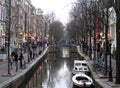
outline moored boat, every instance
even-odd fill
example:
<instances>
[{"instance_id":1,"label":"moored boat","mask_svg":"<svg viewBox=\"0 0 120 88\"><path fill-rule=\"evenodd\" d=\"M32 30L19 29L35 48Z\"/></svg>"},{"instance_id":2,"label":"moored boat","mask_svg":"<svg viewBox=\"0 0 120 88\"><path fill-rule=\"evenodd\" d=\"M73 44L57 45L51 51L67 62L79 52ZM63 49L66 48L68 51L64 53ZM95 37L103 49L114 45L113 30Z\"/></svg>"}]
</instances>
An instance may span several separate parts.
<instances>
[{"instance_id":1,"label":"moored boat","mask_svg":"<svg viewBox=\"0 0 120 88\"><path fill-rule=\"evenodd\" d=\"M80 74L76 74L72 77L73 87L76 88L82 88L80 87L85 88L94 88L94 86L92 78L87 75L83 73L78 73Z\"/></svg>"},{"instance_id":2,"label":"moored boat","mask_svg":"<svg viewBox=\"0 0 120 88\"><path fill-rule=\"evenodd\" d=\"M73 76L74 75L80 73L84 73L90 76L90 71L87 65L87 62L84 60L74 60L74 67L72 71Z\"/></svg>"}]
</instances>

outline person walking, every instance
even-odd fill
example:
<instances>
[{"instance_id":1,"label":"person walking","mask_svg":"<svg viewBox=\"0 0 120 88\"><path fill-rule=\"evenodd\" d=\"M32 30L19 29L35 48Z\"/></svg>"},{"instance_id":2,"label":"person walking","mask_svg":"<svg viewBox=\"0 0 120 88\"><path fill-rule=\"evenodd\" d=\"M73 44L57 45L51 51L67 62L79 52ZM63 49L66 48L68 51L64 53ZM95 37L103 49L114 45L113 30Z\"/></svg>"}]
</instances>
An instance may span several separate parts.
<instances>
[{"instance_id":1,"label":"person walking","mask_svg":"<svg viewBox=\"0 0 120 88\"><path fill-rule=\"evenodd\" d=\"M20 62L20 68L23 68L23 60L24 58L22 50L21 50L19 58Z\"/></svg>"},{"instance_id":2,"label":"person walking","mask_svg":"<svg viewBox=\"0 0 120 88\"><path fill-rule=\"evenodd\" d=\"M13 67L14 56L10 55L9 59L10 57L9 61L10 59L10 68L12 71Z\"/></svg>"},{"instance_id":3,"label":"person walking","mask_svg":"<svg viewBox=\"0 0 120 88\"><path fill-rule=\"evenodd\" d=\"M32 60L33 56L32 58L33 53L31 48L29 52L29 57L32 62Z\"/></svg>"},{"instance_id":4,"label":"person walking","mask_svg":"<svg viewBox=\"0 0 120 88\"><path fill-rule=\"evenodd\" d=\"M32 52L33 54L32 59L35 59L36 54L37 50L37 46L33 41L32 48Z\"/></svg>"},{"instance_id":5,"label":"person walking","mask_svg":"<svg viewBox=\"0 0 120 88\"><path fill-rule=\"evenodd\" d=\"M16 73L18 70L18 56L17 52L13 51L11 54L12 58L13 56L14 58L16 69Z\"/></svg>"},{"instance_id":6,"label":"person walking","mask_svg":"<svg viewBox=\"0 0 120 88\"><path fill-rule=\"evenodd\" d=\"M28 64L31 60L32 62L32 56L33 54L31 45L29 45L28 50Z\"/></svg>"}]
</instances>

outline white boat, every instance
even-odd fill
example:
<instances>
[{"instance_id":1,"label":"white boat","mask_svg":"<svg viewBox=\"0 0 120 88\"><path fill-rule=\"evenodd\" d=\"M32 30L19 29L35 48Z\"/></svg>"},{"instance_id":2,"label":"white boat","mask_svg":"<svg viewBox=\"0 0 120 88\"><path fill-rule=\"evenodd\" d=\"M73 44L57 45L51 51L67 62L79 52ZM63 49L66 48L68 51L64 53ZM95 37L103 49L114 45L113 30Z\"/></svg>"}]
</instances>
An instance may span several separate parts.
<instances>
[{"instance_id":1,"label":"white boat","mask_svg":"<svg viewBox=\"0 0 120 88\"><path fill-rule=\"evenodd\" d=\"M74 60L74 67L72 71L73 76L74 75L80 73L84 73L90 76L90 71L87 65L87 62L84 60Z\"/></svg>"},{"instance_id":2,"label":"white boat","mask_svg":"<svg viewBox=\"0 0 120 88\"><path fill-rule=\"evenodd\" d=\"M94 88L94 86L92 78L83 73L78 73L80 74L76 74L72 77L73 85L74 88L79 88L81 87L84 88L82 87L87 88Z\"/></svg>"}]
</instances>

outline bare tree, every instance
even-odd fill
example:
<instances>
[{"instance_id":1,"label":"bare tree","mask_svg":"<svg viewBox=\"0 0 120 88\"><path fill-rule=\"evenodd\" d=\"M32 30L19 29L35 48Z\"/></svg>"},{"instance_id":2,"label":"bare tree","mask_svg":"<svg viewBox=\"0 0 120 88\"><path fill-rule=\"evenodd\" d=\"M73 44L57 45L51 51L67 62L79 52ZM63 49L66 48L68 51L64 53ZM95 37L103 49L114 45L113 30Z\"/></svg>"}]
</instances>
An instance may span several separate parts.
<instances>
[{"instance_id":1,"label":"bare tree","mask_svg":"<svg viewBox=\"0 0 120 88\"><path fill-rule=\"evenodd\" d=\"M64 35L64 25L59 21L54 21L54 22L50 24L50 29L49 30L50 36L54 36L55 40L58 41L62 39L63 39Z\"/></svg>"},{"instance_id":2,"label":"bare tree","mask_svg":"<svg viewBox=\"0 0 120 88\"><path fill-rule=\"evenodd\" d=\"M72 22L71 26L73 30L71 33L75 33L73 31L77 28L76 34L79 33L78 35L82 38L84 38L85 43L88 39L89 40L90 50L90 54L91 52L91 38L93 35L94 42L93 47L94 45L94 58L96 58L96 41L97 43L100 37L100 32L101 32L105 31L102 29L104 29L104 25L106 25L107 28L106 21L107 23L106 16L107 15L104 11L104 8L103 1L99 0L76 0L78 1L74 4L72 9L70 15L72 21L70 22ZM107 75L107 60L104 62L106 62L105 66L106 68L105 72ZM107 49L106 47L106 52L107 50ZM97 38L98 35L98 40ZM90 57L91 59L91 54ZM88 36L89 34L89 38ZM107 46L107 42L106 45Z\"/></svg>"},{"instance_id":3,"label":"bare tree","mask_svg":"<svg viewBox=\"0 0 120 88\"><path fill-rule=\"evenodd\" d=\"M114 9L115 9L117 18L116 21L116 33L117 45L116 48L117 46L116 51L116 57L115 55L116 59L116 84L120 84L120 0L114 0L112 1L113 5Z\"/></svg>"},{"instance_id":4,"label":"bare tree","mask_svg":"<svg viewBox=\"0 0 120 88\"><path fill-rule=\"evenodd\" d=\"M45 21L50 24L54 22L56 18L56 16L54 12L50 12L50 13L45 14Z\"/></svg>"}]
</instances>

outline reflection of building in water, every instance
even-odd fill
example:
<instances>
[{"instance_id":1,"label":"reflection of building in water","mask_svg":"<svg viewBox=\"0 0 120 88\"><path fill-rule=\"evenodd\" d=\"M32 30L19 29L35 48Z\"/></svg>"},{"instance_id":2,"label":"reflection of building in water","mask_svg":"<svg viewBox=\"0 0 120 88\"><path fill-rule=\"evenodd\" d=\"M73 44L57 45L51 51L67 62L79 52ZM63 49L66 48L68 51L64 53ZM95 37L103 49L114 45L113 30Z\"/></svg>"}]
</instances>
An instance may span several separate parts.
<instances>
[{"instance_id":1,"label":"reflection of building in water","mask_svg":"<svg viewBox=\"0 0 120 88\"><path fill-rule=\"evenodd\" d=\"M71 80L71 76L70 78L71 74L67 65L66 61L64 61L62 65L61 69L59 69L57 73L57 77L56 80L57 80L55 84L56 87L63 88L69 88L69 87L71 83L72 82L67 80Z\"/></svg>"},{"instance_id":2,"label":"reflection of building in water","mask_svg":"<svg viewBox=\"0 0 120 88\"><path fill-rule=\"evenodd\" d=\"M64 58L68 58L70 54L69 53L69 48L67 48L63 47L62 50L62 57Z\"/></svg>"}]
</instances>

